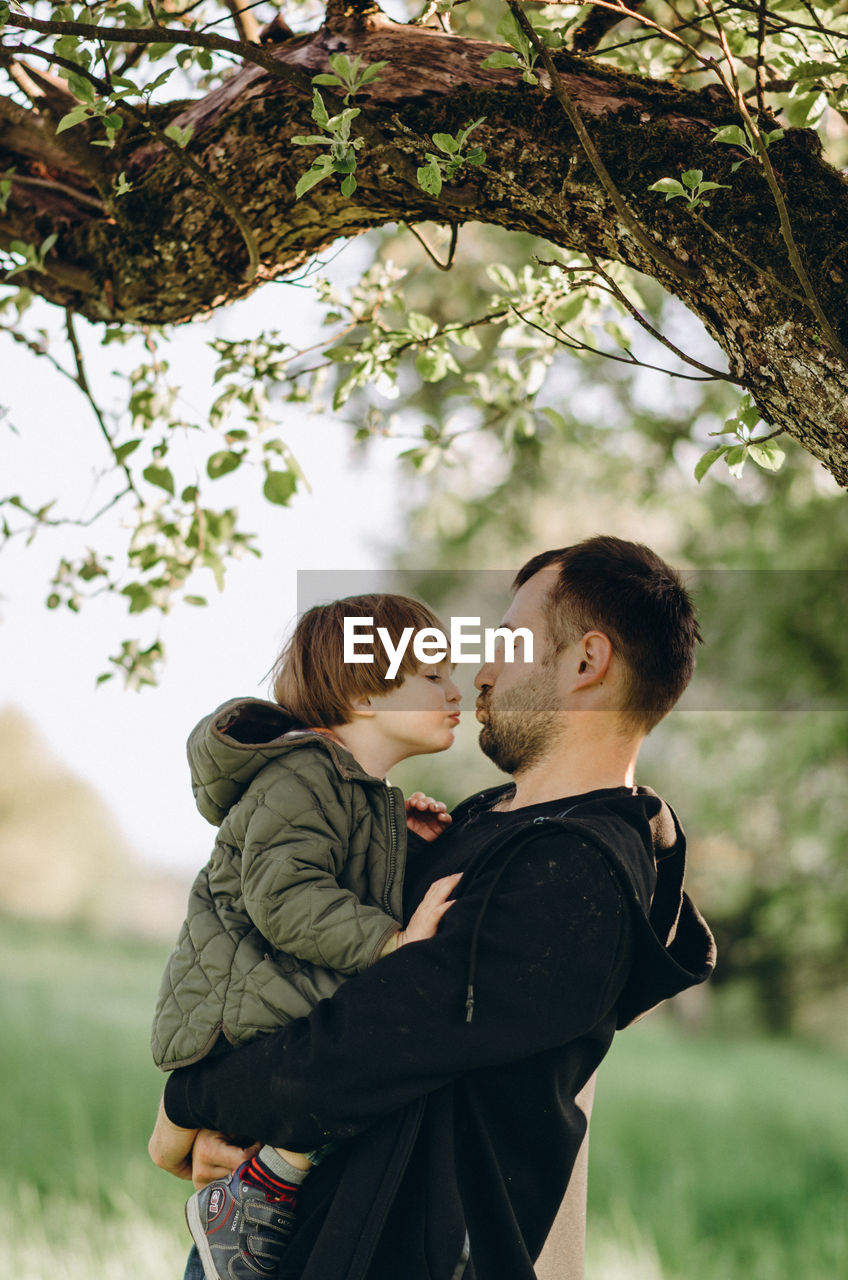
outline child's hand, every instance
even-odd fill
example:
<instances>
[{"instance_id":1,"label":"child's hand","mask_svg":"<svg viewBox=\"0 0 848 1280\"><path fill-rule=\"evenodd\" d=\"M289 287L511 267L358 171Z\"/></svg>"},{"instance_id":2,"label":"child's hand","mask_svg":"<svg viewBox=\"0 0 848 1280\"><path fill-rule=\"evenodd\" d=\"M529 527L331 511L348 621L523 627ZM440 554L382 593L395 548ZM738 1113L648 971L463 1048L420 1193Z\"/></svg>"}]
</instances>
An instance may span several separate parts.
<instances>
[{"instance_id":1,"label":"child's hand","mask_svg":"<svg viewBox=\"0 0 848 1280\"><path fill-rule=\"evenodd\" d=\"M454 903L449 897L461 879L463 873L456 873L433 882L404 930L397 935L397 947L409 942L432 938L437 931L442 917Z\"/></svg>"},{"instance_id":2,"label":"child's hand","mask_svg":"<svg viewBox=\"0 0 848 1280\"><path fill-rule=\"evenodd\" d=\"M420 792L415 792L406 799L407 828L428 841L435 840L452 820L448 813L446 805Z\"/></svg>"}]
</instances>

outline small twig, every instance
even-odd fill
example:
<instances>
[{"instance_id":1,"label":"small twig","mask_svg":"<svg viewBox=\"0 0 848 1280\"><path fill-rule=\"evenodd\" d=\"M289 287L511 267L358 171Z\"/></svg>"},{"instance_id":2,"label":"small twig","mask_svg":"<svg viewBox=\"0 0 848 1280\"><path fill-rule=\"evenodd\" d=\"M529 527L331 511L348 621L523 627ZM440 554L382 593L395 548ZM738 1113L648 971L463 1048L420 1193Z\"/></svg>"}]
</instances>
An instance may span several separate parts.
<instances>
[{"instance_id":1,"label":"small twig","mask_svg":"<svg viewBox=\"0 0 848 1280\"><path fill-rule=\"evenodd\" d=\"M103 414L92 393L85 368L83 356L75 328L73 311L67 307L65 314L67 336L74 358L76 376L72 378L90 405L102 433L116 464L123 471L127 481L127 491L132 492L141 504L142 499L135 486L132 474L127 464L119 459L115 444L105 422Z\"/></svg>"},{"instance_id":2,"label":"small twig","mask_svg":"<svg viewBox=\"0 0 848 1280\"><path fill-rule=\"evenodd\" d=\"M635 306L612 277L604 269L591 251L583 250L591 263L593 271L604 280L612 294L642 328L680 360L712 378L725 381L744 387L748 386L747 382L703 363L684 352L653 326L650 322ZM543 263L543 265L562 265L560 264Z\"/></svg>"},{"instance_id":3,"label":"small twig","mask_svg":"<svg viewBox=\"0 0 848 1280\"><path fill-rule=\"evenodd\" d=\"M240 40L251 43L259 43L259 35L260 29L259 24L249 7L242 7L238 0L224 0L231 14Z\"/></svg>"},{"instance_id":4,"label":"small twig","mask_svg":"<svg viewBox=\"0 0 848 1280\"><path fill-rule=\"evenodd\" d=\"M755 83L758 111L766 112L765 91L765 74L764 47L766 32L765 22L766 18L766 0L759 0L758 26L757 33L757 49L755 69Z\"/></svg>"},{"instance_id":5,"label":"small twig","mask_svg":"<svg viewBox=\"0 0 848 1280\"><path fill-rule=\"evenodd\" d=\"M90 39L97 35L110 42L142 45L175 44L231 53L258 66L276 78L285 80L311 97L312 88L310 76L299 68L277 60L271 52L263 46L242 41L235 41L215 33L156 26L145 28L126 28L70 22L49 21L32 18L12 10L7 20L7 27L29 30L42 34L77 35ZM86 70L77 64L70 64L72 71L82 73Z\"/></svg>"},{"instance_id":6,"label":"small twig","mask_svg":"<svg viewBox=\"0 0 848 1280\"><path fill-rule=\"evenodd\" d=\"M59 191L72 197L76 202L88 205L102 212L106 212L106 206L101 199L81 191L67 184L51 180L41 179L19 174L13 171L0 172L0 179L11 179L14 184L26 185Z\"/></svg>"},{"instance_id":7,"label":"small twig","mask_svg":"<svg viewBox=\"0 0 848 1280\"><path fill-rule=\"evenodd\" d=\"M717 380L713 375L691 375L639 360L629 349L624 356L598 348L577 338L557 324L558 334L552 333L542 325L527 316L517 308L513 307L512 312L526 324L558 344L579 352L587 352L615 362L622 363L630 367L644 368L684 380L704 382Z\"/></svg>"},{"instance_id":8,"label":"small twig","mask_svg":"<svg viewBox=\"0 0 848 1280\"><path fill-rule=\"evenodd\" d=\"M517 0L507 0L507 5L524 33L530 41L548 73L555 94L576 133L586 155L599 180L622 221L637 242L653 260L678 277L690 284L698 278L699 273L667 253L649 237L630 210L608 172L577 108L547 49L530 23Z\"/></svg>"},{"instance_id":9,"label":"small twig","mask_svg":"<svg viewBox=\"0 0 848 1280\"><path fill-rule=\"evenodd\" d=\"M446 272L450 271L454 263L458 234L458 223L451 223L451 238L446 262L440 261L413 225L405 223L406 227L421 245L436 267L441 271Z\"/></svg>"}]
</instances>

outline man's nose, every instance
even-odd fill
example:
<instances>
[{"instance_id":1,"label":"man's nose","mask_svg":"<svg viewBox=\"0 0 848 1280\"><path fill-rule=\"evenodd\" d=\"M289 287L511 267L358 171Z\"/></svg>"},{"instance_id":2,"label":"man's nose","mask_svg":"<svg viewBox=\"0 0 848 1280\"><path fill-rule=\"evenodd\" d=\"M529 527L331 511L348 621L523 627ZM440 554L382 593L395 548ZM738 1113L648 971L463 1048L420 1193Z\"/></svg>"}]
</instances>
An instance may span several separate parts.
<instances>
[{"instance_id":1,"label":"man's nose","mask_svg":"<svg viewBox=\"0 0 848 1280\"><path fill-rule=\"evenodd\" d=\"M475 676L473 683L475 688L481 692L490 687L494 682L494 665L490 662L484 664Z\"/></svg>"}]
</instances>

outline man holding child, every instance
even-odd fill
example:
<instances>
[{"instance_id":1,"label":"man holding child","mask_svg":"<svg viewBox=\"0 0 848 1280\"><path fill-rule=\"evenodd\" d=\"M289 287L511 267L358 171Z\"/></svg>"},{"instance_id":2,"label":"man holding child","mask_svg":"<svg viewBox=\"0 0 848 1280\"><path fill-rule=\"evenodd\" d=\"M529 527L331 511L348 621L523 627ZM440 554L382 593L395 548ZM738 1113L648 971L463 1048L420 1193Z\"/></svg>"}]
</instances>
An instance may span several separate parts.
<instances>
[{"instance_id":1,"label":"man holding child","mask_svg":"<svg viewBox=\"0 0 848 1280\"><path fill-rule=\"evenodd\" d=\"M435 880L461 876L434 935L398 948L349 980L308 1014L237 1049L171 1073L149 1149L156 1163L199 1184L227 1177L246 1155L220 1135L249 1135L297 1152L333 1145L299 1190L294 1233L272 1271L249 1262L233 1275L268 1275L277 1280L529 1280L567 1188L587 1123L576 1100L606 1053L616 1032L659 1002L710 976L715 956L710 932L682 888L686 841L674 813L653 791L633 783L637 756L644 737L669 711L690 681L699 634L693 607L679 576L648 548L610 536L535 556L518 573L503 626L532 633L532 651L510 662L499 645L476 676L480 747L513 781L464 800L436 840L411 839L402 902L408 921Z\"/></svg>"}]
</instances>

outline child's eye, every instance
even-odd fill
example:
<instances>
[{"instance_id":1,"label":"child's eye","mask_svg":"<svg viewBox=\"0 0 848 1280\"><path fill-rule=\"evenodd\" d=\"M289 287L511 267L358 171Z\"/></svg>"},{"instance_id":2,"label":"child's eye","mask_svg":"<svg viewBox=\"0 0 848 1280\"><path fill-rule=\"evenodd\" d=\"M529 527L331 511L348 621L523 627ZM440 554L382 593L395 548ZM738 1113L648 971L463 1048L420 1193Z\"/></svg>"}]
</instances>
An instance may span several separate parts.
<instances>
[{"instance_id":1,"label":"child's eye","mask_svg":"<svg viewBox=\"0 0 848 1280\"><path fill-rule=\"evenodd\" d=\"M438 673L431 673L433 674L428 674L425 678L429 680L439 682L443 677Z\"/></svg>"}]
</instances>

